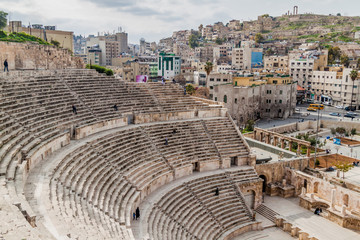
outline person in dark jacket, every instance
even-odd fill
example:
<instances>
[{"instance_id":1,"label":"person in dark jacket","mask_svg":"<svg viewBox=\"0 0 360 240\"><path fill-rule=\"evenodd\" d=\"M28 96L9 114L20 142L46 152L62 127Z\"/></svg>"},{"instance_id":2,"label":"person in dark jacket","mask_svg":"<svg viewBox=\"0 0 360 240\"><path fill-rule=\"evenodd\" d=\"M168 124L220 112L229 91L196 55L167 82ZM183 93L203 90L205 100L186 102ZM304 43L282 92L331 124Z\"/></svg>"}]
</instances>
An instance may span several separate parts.
<instances>
[{"instance_id":1,"label":"person in dark jacket","mask_svg":"<svg viewBox=\"0 0 360 240\"><path fill-rule=\"evenodd\" d=\"M7 59L5 59L4 64L4 73L5 71L6 69L8 73L9 72Z\"/></svg>"},{"instance_id":2,"label":"person in dark jacket","mask_svg":"<svg viewBox=\"0 0 360 240\"><path fill-rule=\"evenodd\" d=\"M72 110L74 114L77 114L77 109L75 105L72 105Z\"/></svg>"},{"instance_id":3,"label":"person in dark jacket","mask_svg":"<svg viewBox=\"0 0 360 240\"><path fill-rule=\"evenodd\" d=\"M137 207L135 212L136 216L136 220L138 220L139 217L140 219L140 211L139 207Z\"/></svg>"}]
</instances>

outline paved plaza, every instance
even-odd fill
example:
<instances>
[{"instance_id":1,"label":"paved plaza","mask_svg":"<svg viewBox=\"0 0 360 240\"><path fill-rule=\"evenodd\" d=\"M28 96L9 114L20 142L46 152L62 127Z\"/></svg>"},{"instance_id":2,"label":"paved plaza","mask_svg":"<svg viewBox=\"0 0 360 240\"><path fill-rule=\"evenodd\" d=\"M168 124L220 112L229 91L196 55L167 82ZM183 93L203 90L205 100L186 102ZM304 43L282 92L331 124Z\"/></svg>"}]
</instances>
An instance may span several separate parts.
<instances>
[{"instance_id":1,"label":"paved plaza","mask_svg":"<svg viewBox=\"0 0 360 240\"><path fill-rule=\"evenodd\" d=\"M265 197L265 205L281 215L288 221L299 227L299 228L320 240L356 240L360 239L360 234L348 229L343 228L335 223L328 220L320 216L316 215L312 212L305 209L299 206L299 198L292 198L286 199L279 197Z\"/></svg>"}]
</instances>

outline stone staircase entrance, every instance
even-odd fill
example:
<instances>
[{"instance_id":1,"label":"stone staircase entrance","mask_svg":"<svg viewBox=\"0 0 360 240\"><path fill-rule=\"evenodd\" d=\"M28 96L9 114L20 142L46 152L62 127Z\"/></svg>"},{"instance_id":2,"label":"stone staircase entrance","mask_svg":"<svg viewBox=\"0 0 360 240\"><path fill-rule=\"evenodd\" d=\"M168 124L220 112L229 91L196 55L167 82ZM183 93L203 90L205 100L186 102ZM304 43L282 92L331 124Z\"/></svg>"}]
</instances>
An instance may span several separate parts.
<instances>
[{"instance_id":1,"label":"stone staircase entrance","mask_svg":"<svg viewBox=\"0 0 360 240\"><path fill-rule=\"evenodd\" d=\"M261 215L275 224L275 216L277 215L281 215L279 214L263 204L262 204L257 208L256 208L255 212Z\"/></svg>"}]
</instances>

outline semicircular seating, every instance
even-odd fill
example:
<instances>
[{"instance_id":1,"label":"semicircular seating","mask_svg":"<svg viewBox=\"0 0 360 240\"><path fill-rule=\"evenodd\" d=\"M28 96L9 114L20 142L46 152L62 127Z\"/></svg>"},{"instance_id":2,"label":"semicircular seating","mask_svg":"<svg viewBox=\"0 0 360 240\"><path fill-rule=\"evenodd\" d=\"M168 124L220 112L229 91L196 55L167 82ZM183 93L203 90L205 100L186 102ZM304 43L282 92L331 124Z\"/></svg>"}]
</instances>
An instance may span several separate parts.
<instances>
[{"instance_id":1,"label":"semicircular seating","mask_svg":"<svg viewBox=\"0 0 360 240\"><path fill-rule=\"evenodd\" d=\"M80 239L134 239L131 229L131 215L135 208L148 195L159 187L172 181L176 178L193 173L193 163L210 164L213 170L220 167L224 159L234 156L248 156L249 150L243 140L227 117L203 118L126 126L111 130L107 133L95 134L92 140L82 139L71 142L70 138L72 126L86 126L132 114L155 114L194 110L207 110L213 107L183 95L182 89L173 84L162 85L158 83L139 84L124 82L111 77L107 77L90 70L68 70L64 71L46 72L28 76L0 79L0 91L1 95L0 110L0 179L5 187L3 192L10 196L10 204L15 204L28 221L34 225L36 216L31 210L37 203L27 202L23 193L29 172L38 162L51 160L51 154L57 151L64 153L59 162L48 162L51 172L48 186L43 186L49 197L44 200L48 215L61 237ZM198 235L219 236L220 232L212 231L199 233L193 229L183 229L184 232L174 234L196 239ZM209 213L202 218L211 228L218 224L225 231L229 226L218 216L210 214L214 220L205 221ZM77 106L77 114L72 113L72 105ZM118 112L111 107L117 103ZM64 146L70 146L71 151L64 150ZM38 156L35 163L30 156ZM174 226L179 223L173 222ZM188 188L192 187L190 182ZM24 224L20 221L18 225Z\"/></svg>"}]
</instances>

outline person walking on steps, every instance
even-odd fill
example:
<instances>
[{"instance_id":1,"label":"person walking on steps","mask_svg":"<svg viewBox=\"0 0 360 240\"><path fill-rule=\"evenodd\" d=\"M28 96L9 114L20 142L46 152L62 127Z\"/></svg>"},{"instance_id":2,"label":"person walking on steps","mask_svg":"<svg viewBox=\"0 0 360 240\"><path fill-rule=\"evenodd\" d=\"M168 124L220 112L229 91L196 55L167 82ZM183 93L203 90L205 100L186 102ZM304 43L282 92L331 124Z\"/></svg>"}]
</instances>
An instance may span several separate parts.
<instances>
[{"instance_id":1,"label":"person walking on steps","mask_svg":"<svg viewBox=\"0 0 360 240\"><path fill-rule=\"evenodd\" d=\"M8 73L9 72L7 59L5 59L4 64L4 73L5 71L6 69Z\"/></svg>"},{"instance_id":2,"label":"person walking on steps","mask_svg":"<svg viewBox=\"0 0 360 240\"><path fill-rule=\"evenodd\" d=\"M118 108L116 103L113 107L115 111L118 111Z\"/></svg>"}]
</instances>

